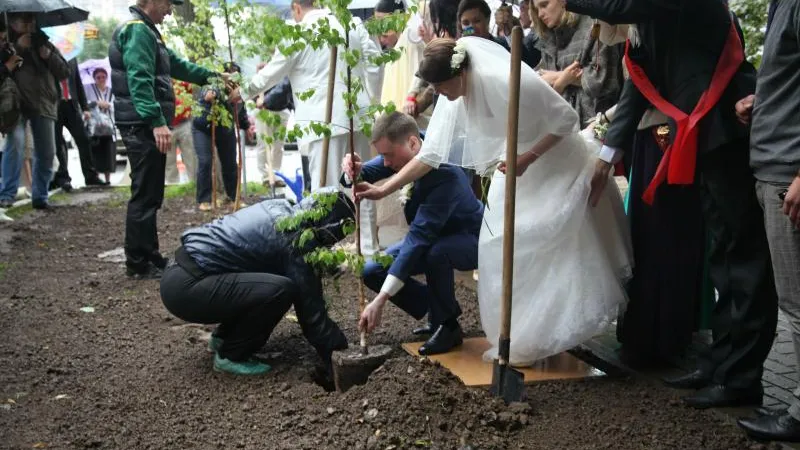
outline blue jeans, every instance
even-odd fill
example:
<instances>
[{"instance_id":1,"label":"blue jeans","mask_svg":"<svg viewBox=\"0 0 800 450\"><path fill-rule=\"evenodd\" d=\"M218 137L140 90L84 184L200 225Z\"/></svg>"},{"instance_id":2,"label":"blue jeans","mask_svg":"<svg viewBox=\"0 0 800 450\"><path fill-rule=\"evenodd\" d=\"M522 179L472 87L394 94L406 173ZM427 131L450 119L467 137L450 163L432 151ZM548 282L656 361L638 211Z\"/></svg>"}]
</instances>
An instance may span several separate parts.
<instances>
[{"instance_id":1,"label":"blue jeans","mask_svg":"<svg viewBox=\"0 0 800 450\"><path fill-rule=\"evenodd\" d=\"M421 260L419 266L413 268L410 275L425 274L427 285L410 277L404 281L404 286L390 301L413 317L418 320L429 314L429 322L436 327L449 320L457 318L462 313L455 296L455 287L454 270L466 271L476 269L478 261L478 237L470 234L459 234L440 237ZM373 261L369 261L364 268L363 275L364 284L373 291L379 292L388 274L388 269ZM390 247L386 253L397 259L404 241Z\"/></svg>"},{"instance_id":2,"label":"blue jeans","mask_svg":"<svg viewBox=\"0 0 800 450\"><path fill-rule=\"evenodd\" d=\"M55 120L41 116L37 116L30 119L23 119L12 132L7 135L2 162L2 183L0 183L0 200L14 200L19 186L21 169L24 161L25 133L26 122L30 121L33 139L32 192L32 202L38 204L46 203L48 198L48 186L53 174L53 162L55 150Z\"/></svg>"}]
</instances>

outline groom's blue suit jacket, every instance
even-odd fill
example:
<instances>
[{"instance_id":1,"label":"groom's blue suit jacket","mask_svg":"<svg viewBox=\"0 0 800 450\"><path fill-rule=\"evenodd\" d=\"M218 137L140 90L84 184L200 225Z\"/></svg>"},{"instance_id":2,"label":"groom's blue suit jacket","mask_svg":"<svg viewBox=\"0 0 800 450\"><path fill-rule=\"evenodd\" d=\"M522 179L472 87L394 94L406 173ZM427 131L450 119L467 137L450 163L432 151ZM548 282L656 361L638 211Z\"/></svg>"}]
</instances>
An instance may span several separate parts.
<instances>
[{"instance_id":1,"label":"groom's blue suit jacket","mask_svg":"<svg viewBox=\"0 0 800 450\"><path fill-rule=\"evenodd\" d=\"M410 196L404 206L404 214L409 226L409 231L404 240L400 251L389 270L389 274L393 275L401 280L406 280L438 239L444 236L463 234L479 235L484 209L483 204L475 197L466 174L458 167L442 164L415 182ZM365 182L374 183L391 176L396 172L384 166L383 157L379 156L362 165L362 177Z\"/></svg>"}]
</instances>

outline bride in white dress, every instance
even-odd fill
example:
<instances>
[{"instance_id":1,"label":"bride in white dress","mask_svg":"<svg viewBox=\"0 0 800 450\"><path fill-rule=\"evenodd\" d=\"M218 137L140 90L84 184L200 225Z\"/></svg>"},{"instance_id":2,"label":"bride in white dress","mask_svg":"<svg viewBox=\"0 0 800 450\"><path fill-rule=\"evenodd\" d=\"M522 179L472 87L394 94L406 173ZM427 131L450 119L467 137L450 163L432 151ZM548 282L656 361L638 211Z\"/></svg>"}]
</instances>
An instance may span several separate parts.
<instances>
[{"instance_id":1,"label":"bride in white dress","mask_svg":"<svg viewBox=\"0 0 800 450\"><path fill-rule=\"evenodd\" d=\"M621 283L631 275L632 253L621 198L617 189L604 189L597 207L589 206L590 186L598 147L580 136L576 112L532 70L522 64L518 149L513 292L510 357L513 365L523 366L574 347L601 332L616 318L626 299ZM418 157L381 187L368 186L357 194L361 198L380 198L445 163L473 169L486 175L493 170L479 245L479 298L482 327L493 347L483 356L487 360L496 358L500 324L505 167L506 129L508 116L510 53L490 40L466 36L458 40L436 39L426 47L418 75L435 86L440 95Z\"/></svg>"}]
</instances>

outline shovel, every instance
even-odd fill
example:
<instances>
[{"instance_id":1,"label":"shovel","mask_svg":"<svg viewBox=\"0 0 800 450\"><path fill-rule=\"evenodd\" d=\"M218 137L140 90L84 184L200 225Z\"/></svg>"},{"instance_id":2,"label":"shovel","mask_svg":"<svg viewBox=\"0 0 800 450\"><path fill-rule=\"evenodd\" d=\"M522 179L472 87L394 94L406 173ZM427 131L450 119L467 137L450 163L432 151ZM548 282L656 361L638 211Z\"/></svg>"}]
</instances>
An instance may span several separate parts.
<instances>
[{"instance_id":1,"label":"shovel","mask_svg":"<svg viewBox=\"0 0 800 450\"><path fill-rule=\"evenodd\" d=\"M502 300L501 307L501 328L498 346L498 359L494 361L491 392L495 396L502 397L506 403L522 401L525 397L524 375L509 365L513 277L513 262L515 222L516 166L517 152L521 63L522 29L517 26L512 29L510 88L507 131L506 167L504 218Z\"/></svg>"}]
</instances>

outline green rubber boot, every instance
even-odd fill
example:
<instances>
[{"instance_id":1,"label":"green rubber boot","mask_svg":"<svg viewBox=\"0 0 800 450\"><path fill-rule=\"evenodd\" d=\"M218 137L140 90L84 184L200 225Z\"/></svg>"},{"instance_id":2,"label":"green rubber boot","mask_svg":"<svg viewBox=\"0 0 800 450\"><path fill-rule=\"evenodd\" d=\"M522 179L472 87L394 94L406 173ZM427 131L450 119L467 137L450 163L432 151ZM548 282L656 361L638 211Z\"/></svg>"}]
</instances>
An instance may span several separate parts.
<instances>
[{"instance_id":1,"label":"green rubber boot","mask_svg":"<svg viewBox=\"0 0 800 450\"><path fill-rule=\"evenodd\" d=\"M213 369L218 372L223 372L236 375L250 376L261 375L265 374L271 370L271 366L261 362L251 359L247 361L237 362L220 357L218 353L215 352Z\"/></svg>"},{"instance_id":2,"label":"green rubber boot","mask_svg":"<svg viewBox=\"0 0 800 450\"><path fill-rule=\"evenodd\" d=\"M209 340L208 343L207 351L210 353L214 353L218 352L221 347L224 341L220 338L212 335Z\"/></svg>"}]
</instances>

